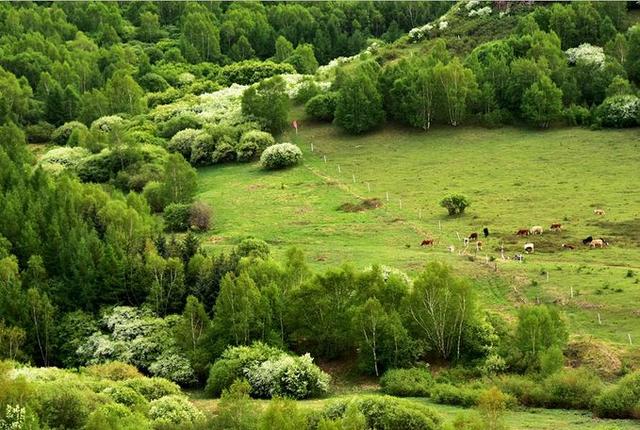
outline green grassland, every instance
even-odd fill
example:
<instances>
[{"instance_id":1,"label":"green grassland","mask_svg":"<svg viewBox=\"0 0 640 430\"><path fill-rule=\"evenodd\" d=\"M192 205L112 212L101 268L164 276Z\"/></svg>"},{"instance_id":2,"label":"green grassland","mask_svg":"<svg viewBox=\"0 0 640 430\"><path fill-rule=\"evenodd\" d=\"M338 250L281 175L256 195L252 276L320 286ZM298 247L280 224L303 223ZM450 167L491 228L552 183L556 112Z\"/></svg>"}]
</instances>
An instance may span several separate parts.
<instances>
[{"instance_id":1,"label":"green grassland","mask_svg":"<svg viewBox=\"0 0 640 430\"><path fill-rule=\"evenodd\" d=\"M538 301L558 303L565 309L573 334L602 339L629 350L628 335L640 345L640 171L640 135L635 131L594 131L572 128L540 132L524 129L441 128L427 133L390 127L361 137L346 136L329 125L304 124L297 136L291 132L282 138L296 142L306 154L303 166L281 172L264 172L256 164L216 166L199 171L200 198L214 206L214 230L202 239L206 246L220 251L249 236L259 237L271 244L277 255L294 245L304 250L311 265L318 267L349 263L359 268L374 264L390 265L413 273L432 260L444 260L469 277L476 278L481 300L509 316L519 303ZM450 191L463 193L473 201L465 216L450 218L437 202ZM463 255L461 238L486 226L492 231L479 253L472 245ZM339 211L338 206L374 198L381 200L382 208L357 212ZM502 245L508 258L521 251L526 240L534 242L537 250L522 263L499 258ZM589 249L580 242L587 235L607 237L611 245L606 249ZM520 240L513 232L535 225L544 226L545 234ZM436 247L424 249L418 246L423 238L436 238ZM552 222L561 222L565 229L557 234L547 230ZM562 242L576 245L574 252L561 249ZM605 217L594 216L593 208L605 208ZM456 247L454 254L447 251L448 244Z\"/></svg>"}]
</instances>

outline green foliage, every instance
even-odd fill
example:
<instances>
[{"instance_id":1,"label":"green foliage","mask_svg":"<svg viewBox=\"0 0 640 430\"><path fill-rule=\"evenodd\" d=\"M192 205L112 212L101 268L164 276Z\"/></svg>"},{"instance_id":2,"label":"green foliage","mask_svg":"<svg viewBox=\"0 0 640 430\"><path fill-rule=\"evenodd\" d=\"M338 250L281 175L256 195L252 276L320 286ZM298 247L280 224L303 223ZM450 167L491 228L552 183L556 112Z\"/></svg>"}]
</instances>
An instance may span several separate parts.
<instances>
[{"instance_id":1,"label":"green foliage","mask_svg":"<svg viewBox=\"0 0 640 430\"><path fill-rule=\"evenodd\" d=\"M122 385L131 388L144 397L146 400L151 401L156 400L162 397L172 395L176 395L180 393L180 387L176 384L166 379L157 377L149 378L134 378L123 381Z\"/></svg>"},{"instance_id":2,"label":"green foliage","mask_svg":"<svg viewBox=\"0 0 640 430\"><path fill-rule=\"evenodd\" d=\"M530 88L525 91L523 98L521 109L525 118L541 128L548 128L551 122L559 117L562 107L562 91L556 87L549 77L543 75L539 80L533 83Z\"/></svg>"},{"instance_id":3,"label":"green foliage","mask_svg":"<svg viewBox=\"0 0 640 430\"><path fill-rule=\"evenodd\" d=\"M578 409L589 409L596 397L601 392L603 385L600 379L593 373L586 369L566 369L555 373L550 376L544 381L543 386L548 398L545 406L553 408Z\"/></svg>"},{"instance_id":4,"label":"green foliage","mask_svg":"<svg viewBox=\"0 0 640 430\"><path fill-rule=\"evenodd\" d=\"M178 395L169 395L150 402L149 409L149 416L153 421L155 425L175 425L196 424L204 420L204 414L185 397Z\"/></svg>"},{"instance_id":5,"label":"green foliage","mask_svg":"<svg viewBox=\"0 0 640 430\"><path fill-rule=\"evenodd\" d=\"M309 44L299 44L295 49L290 56L287 57L284 61L294 66L297 72L303 74L314 74L318 67L318 63L315 56L313 45Z\"/></svg>"},{"instance_id":6,"label":"green foliage","mask_svg":"<svg viewBox=\"0 0 640 430\"><path fill-rule=\"evenodd\" d=\"M260 158L260 162L263 168L270 170L275 170L287 168L298 164L302 158L302 152L296 145L289 143L281 143L279 144L271 145L264 150Z\"/></svg>"},{"instance_id":7,"label":"green foliage","mask_svg":"<svg viewBox=\"0 0 640 430\"><path fill-rule=\"evenodd\" d=\"M257 130L252 130L243 134L239 142L237 150L237 155L238 161L244 162L249 161L256 157L260 153L270 146L275 145L275 140L271 134Z\"/></svg>"},{"instance_id":8,"label":"green foliage","mask_svg":"<svg viewBox=\"0 0 640 430\"><path fill-rule=\"evenodd\" d=\"M78 121L71 121L62 125L55 130L51 135L51 142L56 145L63 146L69 144L72 133L77 130L77 132L84 136L88 133L87 127L82 123ZM69 145L72 146L78 146L76 145Z\"/></svg>"},{"instance_id":9,"label":"green foliage","mask_svg":"<svg viewBox=\"0 0 640 430\"><path fill-rule=\"evenodd\" d=\"M412 368L410 369L393 369L386 371L380 379L381 390L386 394L402 397L429 397L433 383L433 379L430 373L427 369L419 368Z\"/></svg>"},{"instance_id":10,"label":"green foliage","mask_svg":"<svg viewBox=\"0 0 640 430\"><path fill-rule=\"evenodd\" d=\"M552 347L557 347L561 348L565 345L568 335L565 324L557 310L546 306L524 306L520 308L518 315L518 323L515 336L515 347L519 355L517 359L516 365L524 367L526 369L535 371L540 368L540 362L542 354Z\"/></svg>"},{"instance_id":11,"label":"green foliage","mask_svg":"<svg viewBox=\"0 0 640 430\"><path fill-rule=\"evenodd\" d=\"M129 364L115 361L111 361L103 364L96 364L86 367L82 372L97 378L105 378L114 381L122 381L139 378L142 378L142 375L137 368Z\"/></svg>"},{"instance_id":12,"label":"green foliage","mask_svg":"<svg viewBox=\"0 0 640 430\"><path fill-rule=\"evenodd\" d=\"M474 406L478 404L482 391L482 390L475 388L462 386L460 387L449 384L435 384L431 389L431 398L433 402L442 404L463 406L468 407Z\"/></svg>"},{"instance_id":13,"label":"green foliage","mask_svg":"<svg viewBox=\"0 0 640 430\"><path fill-rule=\"evenodd\" d=\"M324 415L328 418L334 420L345 417L351 408L355 408L364 416L367 428L418 430L434 430L438 428L442 419L431 409L422 405L387 396L359 396L351 399L338 400L331 403L324 409Z\"/></svg>"},{"instance_id":14,"label":"green foliage","mask_svg":"<svg viewBox=\"0 0 640 430\"><path fill-rule=\"evenodd\" d=\"M159 126L158 132L159 136L166 138L172 138L180 131L188 129L198 129L202 127L202 120L192 114L188 113L173 117Z\"/></svg>"},{"instance_id":15,"label":"green foliage","mask_svg":"<svg viewBox=\"0 0 640 430\"><path fill-rule=\"evenodd\" d=\"M242 98L242 112L243 114L254 118L261 122L266 130L275 135L284 131L288 124L288 120L289 100L285 90L285 82L281 77L276 76L271 78L263 80L244 91Z\"/></svg>"},{"instance_id":16,"label":"green foliage","mask_svg":"<svg viewBox=\"0 0 640 430\"><path fill-rule=\"evenodd\" d=\"M305 113L313 119L321 121L333 121L336 108L337 98L337 93L333 92L329 92L327 93L319 94L308 100L305 104Z\"/></svg>"},{"instance_id":17,"label":"green foliage","mask_svg":"<svg viewBox=\"0 0 640 430\"><path fill-rule=\"evenodd\" d=\"M224 66L220 72L220 80L225 85L230 85L234 83L244 85L251 85L280 74L295 73L295 68L288 64L280 64L269 61L263 61L250 60L237 62Z\"/></svg>"},{"instance_id":18,"label":"green foliage","mask_svg":"<svg viewBox=\"0 0 640 430\"><path fill-rule=\"evenodd\" d=\"M189 219L190 221L190 205L181 203L173 203L165 206L163 213L163 217L165 224L165 228L167 231L178 232L186 231L190 226Z\"/></svg>"},{"instance_id":19,"label":"green foliage","mask_svg":"<svg viewBox=\"0 0 640 430\"><path fill-rule=\"evenodd\" d=\"M596 416L600 417L615 418L623 418L632 417L637 418L640 414L639 406L640 404L640 372L637 371L625 376L612 386L604 390L595 400L593 406L593 410Z\"/></svg>"},{"instance_id":20,"label":"green foliage","mask_svg":"<svg viewBox=\"0 0 640 430\"><path fill-rule=\"evenodd\" d=\"M339 91L336 99L335 118L334 122L340 127L352 134L359 134L373 129L381 125L384 121L385 116L382 104L382 99L373 76L365 70L361 71L355 71L342 78Z\"/></svg>"},{"instance_id":21,"label":"green foliage","mask_svg":"<svg viewBox=\"0 0 640 430\"><path fill-rule=\"evenodd\" d=\"M133 412L123 405L115 403L109 403L96 408L88 417L86 427L97 430L151 430L151 425L144 415L139 412Z\"/></svg>"},{"instance_id":22,"label":"green foliage","mask_svg":"<svg viewBox=\"0 0 640 430\"><path fill-rule=\"evenodd\" d=\"M625 127L632 127L637 125L640 117L640 99L633 95L619 95L606 98L600 106L596 109L595 116L603 126L620 128Z\"/></svg>"},{"instance_id":23,"label":"green foliage","mask_svg":"<svg viewBox=\"0 0 640 430\"><path fill-rule=\"evenodd\" d=\"M107 388L101 392L117 403L125 406L132 410L143 411L148 407L148 401L143 396L133 389L127 386L121 385L114 385Z\"/></svg>"},{"instance_id":24,"label":"green foliage","mask_svg":"<svg viewBox=\"0 0 640 430\"><path fill-rule=\"evenodd\" d=\"M440 202L440 206L446 208L450 216L458 215L462 215L466 209L471 204L467 197L463 195L459 194L452 194L443 198Z\"/></svg>"}]
</instances>

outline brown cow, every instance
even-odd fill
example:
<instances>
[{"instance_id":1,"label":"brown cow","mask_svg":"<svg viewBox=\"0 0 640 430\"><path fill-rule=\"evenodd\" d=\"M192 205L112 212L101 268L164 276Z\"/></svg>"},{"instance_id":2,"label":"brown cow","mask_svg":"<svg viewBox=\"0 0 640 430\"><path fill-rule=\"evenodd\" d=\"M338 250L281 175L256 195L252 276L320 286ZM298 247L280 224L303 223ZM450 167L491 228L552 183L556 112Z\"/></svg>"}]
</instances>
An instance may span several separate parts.
<instances>
[{"instance_id":1,"label":"brown cow","mask_svg":"<svg viewBox=\"0 0 640 430\"><path fill-rule=\"evenodd\" d=\"M477 241L476 244L476 250L478 251L482 250L483 242L481 241Z\"/></svg>"},{"instance_id":2,"label":"brown cow","mask_svg":"<svg viewBox=\"0 0 640 430\"><path fill-rule=\"evenodd\" d=\"M529 229L519 229L516 233L517 236L528 236L530 233Z\"/></svg>"},{"instance_id":3,"label":"brown cow","mask_svg":"<svg viewBox=\"0 0 640 430\"><path fill-rule=\"evenodd\" d=\"M605 210L603 209L601 209L597 208L599 209L594 209L594 211L593 211L595 215L601 216L605 215Z\"/></svg>"},{"instance_id":4,"label":"brown cow","mask_svg":"<svg viewBox=\"0 0 640 430\"><path fill-rule=\"evenodd\" d=\"M562 224L560 223L554 223L550 225L550 230L555 231L561 231L562 229Z\"/></svg>"},{"instance_id":5,"label":"brown cow","mask_svg":"<svg viewBox=\"0 0 640 430\"><path fill-rule=\"evenodd\" d=\"M477 240L478 238L478 233L474 232L469 235L469 240Z\"/></svg>"},{"instance_id":6,"label":"brown cow","mask_svg":"<svg viewBox=\"0 0 640 430\"><path fill-rule=\"evenodd\" d=\"M568 249L573 250L575 249L575 246L571 244L562 244L562 248L564 249Z\"/></svg>"},{"instance_id":7,"label":"brown cow","mask_svg":"<svg viewBox=\"0 0 640 430\"><path fill-rule=\"evenodd\" d=\"M421 242L421 246L433 246L434 244L434 239L425 239Z\"/></svg>"},{"instance_id":8,"label":"brown cow","mask_svg":"<svg viewBox=\"0 0 640 430\"><path fill-rule=\"evenodd\" d=\"M595 239L591 241L590 246L592 248L603 248L607 246L607 242L602 239Z\"/></svg>"}]
</instances>

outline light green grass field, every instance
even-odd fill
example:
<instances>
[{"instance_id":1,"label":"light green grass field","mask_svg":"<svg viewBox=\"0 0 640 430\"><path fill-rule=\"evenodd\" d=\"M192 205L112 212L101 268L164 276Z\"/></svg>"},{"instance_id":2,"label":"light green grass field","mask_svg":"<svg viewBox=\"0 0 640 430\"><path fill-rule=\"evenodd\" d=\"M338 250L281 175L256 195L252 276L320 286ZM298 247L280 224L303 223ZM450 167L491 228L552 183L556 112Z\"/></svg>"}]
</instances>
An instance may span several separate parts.
<instances>
[{"instance_id":1,"label":"light green grass field","mask_svg":"<svg viewBox=\"0 0 640 430\"><path fill-rule=\"evenodd\" d=\"M329 125L304 124L299 134L288 133L282 138L297 143L305 153L304 165L280 172L263 172L257 164L218 166L200 170L200 197L214 207L214 228L202 241L208 246L222 250L251 235L268 241L277 255L293 245L304 250L311 265L318 267L348 263L360 267L381 263L415 273L430 260L446 260L462 273L478 280L479 298L495 309L510 315L518 304L536 301L557 303L565 309L573 334L605 340L617 347L630 349L629 334L633 343L640 345L640 134L637 130L591 131L577 128L540 131L523 129L439 128L427 133L390 127L361 137L346 136ZM464 193L473 203L463 217L450 218L437 202L449 192ZM462 243L458 238L487 226L492 233L478 253L473 245L461 256ZM354 213L336 210L342 203L356 203L365 198L380 198L383 208ZM500 260L501 245L510 258L528 241L535 243L536 253L525 257L525 263ZM580 240L589 235L608 238L610 245L607 249L588 249ZM542 225L546 232L541 236L520 239L515 236L516 229ZM436 247L422 250L419 245L423 238L436 238ZM553 222L563 223L564 230L556 234L547 230ZM577 245L574 251L561 250L562 242ZM594 207L607 210L602 218L593 214ZM454 254L447 251L448 244L456 247Z\"/></svg>"}]
</instances>

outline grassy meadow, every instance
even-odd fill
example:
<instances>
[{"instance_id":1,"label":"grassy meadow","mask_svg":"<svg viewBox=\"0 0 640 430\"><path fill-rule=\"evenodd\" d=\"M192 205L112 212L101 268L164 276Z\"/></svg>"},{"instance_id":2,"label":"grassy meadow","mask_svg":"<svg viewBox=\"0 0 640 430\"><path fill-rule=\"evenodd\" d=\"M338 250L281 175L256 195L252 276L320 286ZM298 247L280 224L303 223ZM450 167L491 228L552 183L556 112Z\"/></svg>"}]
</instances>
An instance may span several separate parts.
<instances>
[{"instance_id":1,"label":"grassy meadow","mask_svg":"<svg viewBox=\"0 0 640 430\"><path fill-rule=\"evenodd\" d=\"M303 124L298 135L289 132L282 138L297 143L305 153L304 165L286 171L264 172L255 164L208 167L199 171L200 198L214 206L214 229L202 239L206 246L222 250L249 236L263 238L280 254L293 245L304 250L311 266L319 267L348 263L361 268L375 263L397 267L412 273L431 260L445 260L466 275L477 279L481 300L508 316L518 304L535 301L558 303L566 309L572 334L606 341L625 350L636 350L628 343L640 344L640 199L638 188L640 160L640 137L636 130L604 131L569 128L541 132L524 129L438 128L427 133L391 127L360 137L344 135L330 125ZM450 218L438 202L449 192L464 193L473 202L463 217ZM479 253L472 244L465 252L459 238L488 226L491 233ZM364 199L379 199L383 207L355 212L338 209L345 203L357 204ZM522 252L524 242L533 241L537 252L525 257L524 263L500 259L502 246L506 257ZM580 243L588 235L607 238L611 244L607 249L590 249ZM536 225L546 228L543 236L517 238L514 231ZM423 238L437 239L434 248L420 248ZM563 232L547 231L553 222L563 223ZM576 245L575 251L562 250L563 242ZM601 218L593 214L594 207L607 210ZM455 253L447 252L448 245L455 245Z\"/></svg>"}]
</instances>

